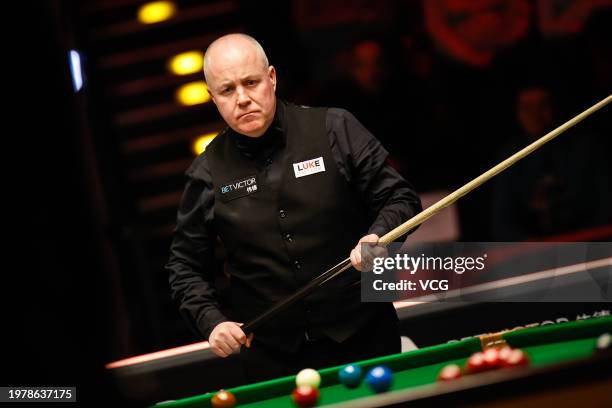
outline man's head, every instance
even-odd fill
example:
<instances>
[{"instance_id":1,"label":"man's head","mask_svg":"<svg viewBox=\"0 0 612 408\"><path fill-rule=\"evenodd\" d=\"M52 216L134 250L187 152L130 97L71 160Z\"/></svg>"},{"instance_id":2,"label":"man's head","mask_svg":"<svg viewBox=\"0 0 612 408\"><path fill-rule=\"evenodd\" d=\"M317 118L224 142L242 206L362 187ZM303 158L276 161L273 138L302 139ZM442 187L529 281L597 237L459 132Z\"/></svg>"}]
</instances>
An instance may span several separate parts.
<instances>
[{"instance_id":1,"label":"man's head","mask_svg":"<svg viewBox=\"0 0 612 408\"><path fill-rule=\"evenodd\" d=\"M539 86L533 86L521 90L518 95L517 100L517 117L520 124L525 131L532 137L539 137L547 130L551 127L553 120L553 111L549 93L546 88Z\"/></svg>"},{"instance_id":2,"label":"man's head","mask_svg":"<svg viewBox=\"0 0 612 408\"><path fill-rule=\"evenodd\" d=\"M354 79L359 85L363 89L370 92L378 92L385 72L381 45L377 42L372 40L367 40L359 43L352 48L352 62L350 72Z\"/></svg>"},{"instance_id":3,"label":"man's head","mask_svg":"<svg viewBox=\"0 0 612 408\"><path fill-rule=\"evenodd\" d=\"M276 73L274 67L269 65L264 51L259 43L251 37L243 34L229 34L212 42L206 51L204 61L204 72L209 92L222 117L231 128L237 132L252 137L259 137L266 131L273 121L276 108Z\"/></svg>"}]
</instances>

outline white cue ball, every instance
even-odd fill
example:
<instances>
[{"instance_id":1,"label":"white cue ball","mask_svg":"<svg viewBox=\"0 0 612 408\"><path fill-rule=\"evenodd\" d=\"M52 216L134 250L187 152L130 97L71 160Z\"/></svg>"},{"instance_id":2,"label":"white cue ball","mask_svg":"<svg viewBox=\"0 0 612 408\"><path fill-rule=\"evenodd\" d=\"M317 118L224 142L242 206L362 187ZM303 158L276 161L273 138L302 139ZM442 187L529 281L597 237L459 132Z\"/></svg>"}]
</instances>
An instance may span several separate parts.
<instances>
[{"instance_id":1,"label":"white cue ball","mask_svg":"<svg viewBox=\"0 0 612 408\"><path fill-rule=\"evenodd\" d=\"M316 370L309 368L301 370L296 377L296 386L309 385L315 388L319 387L321 380L321 376Z\"/></svg>"},{"instance_id":2,"label":"white cue ball","mask_svg":"<svg viewBox=\"0 0 612 408\"><path fill-rule=\"evenodd\" d=\"M605 333L601 335L600 335L597 340L597 349L601 350L605 350L610 348L612 341L612 337L610 333Z\"/></svg>"}]
</instances>

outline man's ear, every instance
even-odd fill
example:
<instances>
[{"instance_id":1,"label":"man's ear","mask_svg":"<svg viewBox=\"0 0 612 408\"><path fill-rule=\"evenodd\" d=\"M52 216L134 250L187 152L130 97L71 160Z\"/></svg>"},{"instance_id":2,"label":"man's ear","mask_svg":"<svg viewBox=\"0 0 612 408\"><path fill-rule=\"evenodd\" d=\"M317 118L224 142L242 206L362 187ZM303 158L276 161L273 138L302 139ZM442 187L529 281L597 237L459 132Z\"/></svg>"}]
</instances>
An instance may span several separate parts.
<instances>
[{"instance_id":1,"label":"man's ear","mask_svg":"<svg viewBox=\"0 0 612 408\"><path fill-rule=\"evenodd\" d=\"M212 93L208 87L207 86L207 91L209 95L211 98L212 102L216 105L215 97L213 93Z\"/></svg>"},{"instance_id":2,"label":"man's ear","mask_svg":"<svg viewBox=\"0 0 612 408\"><path fill-rule=\"evenodd\" d=\"M273 85L274 90L276 90L276 71L274 67L275 66L270 65L268 69L268 75Z\"/></svg>"}]
</instances>

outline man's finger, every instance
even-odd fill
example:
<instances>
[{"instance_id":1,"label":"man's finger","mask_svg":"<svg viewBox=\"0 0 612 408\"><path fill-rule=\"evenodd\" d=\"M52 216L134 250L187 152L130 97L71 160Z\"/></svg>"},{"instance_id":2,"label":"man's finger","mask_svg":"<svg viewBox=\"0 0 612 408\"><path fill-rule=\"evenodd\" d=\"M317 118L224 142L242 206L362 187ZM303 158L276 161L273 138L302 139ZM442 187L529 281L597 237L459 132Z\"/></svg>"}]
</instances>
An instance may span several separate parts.
<instances>
[{"instance_id":1,"label":"man's finger","mask_svg":"<svg viewBox=\"0 0 612 408\"><path fill-rule=\"evenodd\" d=\"M373 260L375 256L372 250L373 248L369 245L376 245L374 244L367 244L367 246L363 247L362 248L362 270L365 271L370 271L372 270Z\"/></svg>"},{"instance_id":2,"label":"man's finger","mask_svg":"<svg viewBox=\"0 0 612 408\"><path fill-rule=\"evenodd\" d=\"M363 243L376 244L379 240L379 239L378 235L374 234L370 234L360 239L359 243Z\"/></svg>"},{"instance_id":3,"label":"man's finger","mask_svg":"<svg viewBox=\"0 0 612 408\"><path fill-rule=\"evenodd\" d=\"M234 346L233 348L232 345L226 341L220 341L219 343L219 347L228 355L233 354L234 350Z\"/></svg>"},{"instance_id":4,"label":"man's finger","mask_svg":"<svg viewBox=\"0 0 612 408\"><path fill-rule=\"evenodd\" d=\"M226 333L222 333L221 342L225 344L233 350L239 348L239 344L237 340L232 336L231 332L224 332Z\"/></svg>"},{"instance_id":5,"label":"man's finger","mask_svg":"<svg viewBox=\"0 0 612 408\"><path fill-rule=\"evenodd\" d=\"M239 326L241 325L235 325L237 326L232 326L230 329L230 334L233 338L236 341L240 344L244 344L246 341L246 336L245 334Z\"/></svg>"},{"instance_id":6,"label":"man's finger","mask_svg":"<svg viewBox=\"0 0 612 408\"><path fill-rule=\"evenodd\" d=\"M215 348L211 348L211 349L215 355L216 355L223 358L227 357L228 355L220 349L216 347Z\"/></svg>"},{"instance_id":7,"label":"man's finger","mask_svg":"<svg viewBox=\"0 0 612 408\"><path fill-rule=\"evenodd\" d=\"M350 256L351 262L353 266L354 267L358 270L361 271L361 267L359 253L357 250L358 249L353 249Z\"/></svg>"},{"instance_id":8,"label":"man's finger","mask_svg":"<svg viewBox=\"0 0 612 408\"><path fill-rule=\"evenodd\" d=\"M372 258L384 258L388 256L388 252L387 248L383 246L377 245L376 247L372 248L371 253L372 251Z\"/></svg>"}]
</instances>

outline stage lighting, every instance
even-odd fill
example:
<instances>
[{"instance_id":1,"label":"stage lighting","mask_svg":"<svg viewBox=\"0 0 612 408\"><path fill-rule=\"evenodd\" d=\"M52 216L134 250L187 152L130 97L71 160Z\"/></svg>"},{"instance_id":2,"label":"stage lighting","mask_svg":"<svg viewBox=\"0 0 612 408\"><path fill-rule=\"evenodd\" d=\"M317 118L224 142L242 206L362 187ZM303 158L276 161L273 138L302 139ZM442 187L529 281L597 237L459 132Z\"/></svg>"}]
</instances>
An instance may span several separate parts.
<instances>
[{"instance_id":1,"label":"stage lighting","mask_svg":"<svg viewBox=\"0 0 612 408\"><path fill-rule=\"evenodd\" d=\"M176 97L177 101L183 105L189 106L193 105L206 103L210 100L210 96L207 90L206 82L200 81L196 81L181 86L176 92Z\"/></svg>"},{"instance_id":2,"label":"stage lighting","mask_svg":"<svg viewBox=\"0 0 612 408\"><path fill-rule=\"evenodd\" d=\"M193 152L197 155L199 155L204 152L209 143L216 137L218 133L216 132L212 132L214 133L208 133L200 136L195 139L192 145Z\"/></svg>"},{"instance_id":3,"label":"stage lighting","mask_svg":"<svg viewBox=\"0 0 612 408\"><path fill-rule=\"evenodd\" d=\"M195 73L202 70L203 64L203 53L198 51L189 51L174 56L169 62L169 67L170 71L177 75L185 75Z\"/></svg>"},{"instance_id":4,"label":"stage lighting","mask_svg":"<svg viewBox=\"0 0 612 408\"><path fill-rule=\"evenodd\" d=\"M174 3L169 1L157 1L143 4L138 10L138 20L143 24L152 24L164 21L170 19L174 15L176 11L176 7Z\"/></svg>"}]
</instances>

